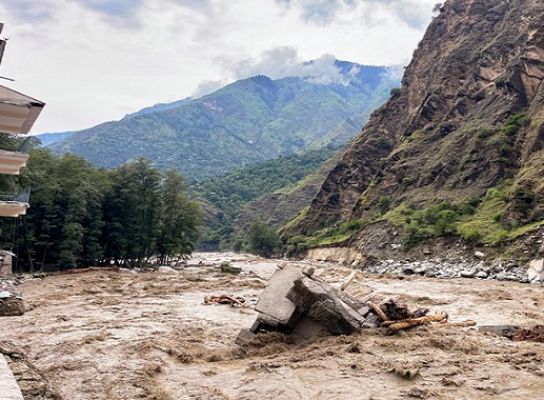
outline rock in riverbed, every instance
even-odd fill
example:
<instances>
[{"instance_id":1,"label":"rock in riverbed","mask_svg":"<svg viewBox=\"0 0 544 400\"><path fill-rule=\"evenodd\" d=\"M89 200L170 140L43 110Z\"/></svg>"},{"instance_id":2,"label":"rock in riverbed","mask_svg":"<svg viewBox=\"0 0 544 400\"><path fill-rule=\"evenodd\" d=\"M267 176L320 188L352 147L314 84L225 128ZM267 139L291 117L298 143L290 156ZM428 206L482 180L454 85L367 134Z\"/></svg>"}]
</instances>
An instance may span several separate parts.
<instances>
[{"instance_id":1,"label":"rock in riverbed","mask_svg":"<svg viewBox=\"0 0 544 400\"><path fill-rule=\"evenodd\" d=\"M24 300L23 302L22 294L15 287L12 283L5 281L0 281L0 316L16 316L23 315L25 311Z\"/></svg>"}]
</instances>

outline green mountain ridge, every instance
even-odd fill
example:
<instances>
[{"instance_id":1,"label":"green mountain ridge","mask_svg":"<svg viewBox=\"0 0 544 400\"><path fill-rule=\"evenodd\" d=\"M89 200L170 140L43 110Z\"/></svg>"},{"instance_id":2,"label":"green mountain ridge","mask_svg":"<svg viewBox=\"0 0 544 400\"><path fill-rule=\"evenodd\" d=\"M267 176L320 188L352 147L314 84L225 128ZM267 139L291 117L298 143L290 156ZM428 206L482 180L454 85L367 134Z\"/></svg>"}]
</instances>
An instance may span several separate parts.
<instances>
[{"instance_id":1,"label":"green mountain ridge","mask_svg":"<svg viewBox=\"0 0 544 400\"><path fill-rule=\"evenodd\" d=\"M194 196L201 199L200 204L204 211L205 230L200 247L209 250L230 247L235 239L245 235L250 224L256 221L267 222L272 227L276 228L293 217L304 207L308 205L310 200L317 191L329 168L333 166L339 152L339 147L327 146L322 148L249 165L226 174L193 184L191 189ZM254 209L258 204L261 211L256 213ZM283 207L277 202L280 198L283 202Z\"/></svg>"},{"instance_id":2,"label":"green mountain ridge","mask_svg":"<svg viewBox=\"0 0 544 400\"><path fill-rule=\"evenodd\" d=\"M316 83L310 79L291 77L274 80L264 76L258 76L238 81L199 99L186 99L170 104L160 104L130 115L119 121L107 122L85 130L73 133L47 147L57 154L74 153L101 167L112 168L139 157L147 158L160 168L177 168L189 179L200 180L219 175L245 165L324 146L328 144L341 145L356 135L372 110L388 98L392 88L398 85L398 81L390 76L386 67L363 66L339 61L336 68L347 78L340 83Z\"/></svg>"}]
</instances>

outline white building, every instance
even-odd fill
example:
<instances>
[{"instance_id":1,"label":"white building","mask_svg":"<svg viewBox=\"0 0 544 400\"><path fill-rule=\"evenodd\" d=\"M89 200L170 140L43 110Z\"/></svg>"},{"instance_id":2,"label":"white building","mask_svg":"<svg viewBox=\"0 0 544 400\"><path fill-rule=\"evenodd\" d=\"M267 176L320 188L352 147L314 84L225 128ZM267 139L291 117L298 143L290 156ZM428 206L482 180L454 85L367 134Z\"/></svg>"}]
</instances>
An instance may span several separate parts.
<instances>
[{"instance_id":1,"label":"white building","mask_svg":"<svg viewBox=\"0 0 544 400\"><path fill-rule=\"evenodd\" d=\"M28 96L0 84L0 134L15 135L23 135L28 134L43 108L45 103ZM13 196L0 196L0 217L17 217L26 214L26 211L29 206L28 199L29 191L25 191ZM28 154L15 151L0 150L0 174L19 175L21 168L25 167L28 159ZM0 36L0 60L0 64L4 54L6 39ZM0 24L0 35L2 34L3 24Z\"/></svg>"}]
</instances>

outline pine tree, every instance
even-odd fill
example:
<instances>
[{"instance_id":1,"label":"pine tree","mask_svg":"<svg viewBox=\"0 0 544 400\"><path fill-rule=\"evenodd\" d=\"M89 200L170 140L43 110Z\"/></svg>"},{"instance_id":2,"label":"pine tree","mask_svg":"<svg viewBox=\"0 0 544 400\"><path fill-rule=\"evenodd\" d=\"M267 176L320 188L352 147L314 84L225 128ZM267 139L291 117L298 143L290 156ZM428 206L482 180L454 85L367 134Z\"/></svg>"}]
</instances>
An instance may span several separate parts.
<instances>
[{"instance_id":1,"label":"pine tree","mask_svg":"<svg viewBox=\"0 0 544 400\"><path fill-rule=\"evenodd\" d=\"M164 180L162 184L161 197L162 212L161 213L161 227L159 239L157 242L157 252L159 256L159 261L163 264L167 263L167 257L175 257L184 258L193 251L199 234L198 229L200 222L200 212L197 204L189 200L185 193L185 185L182 177L175 169L166 171Z\"/></svg>"}]
</instances>

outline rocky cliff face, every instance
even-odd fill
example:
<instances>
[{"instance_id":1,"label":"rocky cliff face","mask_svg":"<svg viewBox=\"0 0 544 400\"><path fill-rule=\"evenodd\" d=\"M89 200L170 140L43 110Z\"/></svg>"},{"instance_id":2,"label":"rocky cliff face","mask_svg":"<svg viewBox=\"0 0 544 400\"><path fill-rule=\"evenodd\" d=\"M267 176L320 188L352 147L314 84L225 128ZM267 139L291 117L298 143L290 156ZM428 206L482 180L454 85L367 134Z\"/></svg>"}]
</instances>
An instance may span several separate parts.
<instances>
[{"instance_id":1,"label":"rocky cliff face","mask_svg":"<svg viewBox=\"0 0 544 400\"><path fill-rule=\"evenodd\" d=\"M485 229L501 229L505 238L514 229L537 228L544 217L544 57L544 3L540 0L448 0L432 22L405 72L401 88L382 108L375 112L362 132L328 176L304 217L290 227L287 234L312 236L318 231L344 221L360 220L363 227L366 222L386 219L400 207L421 210L430 205L447 202L472 203L476 208L471 212L481 218L494 192L500 199L493 202L499 212ZM471 225L470 213L461 213L451 221ZM474 236L479 239L482 235L477 231Z\"/></svg>"}]
</instances>

